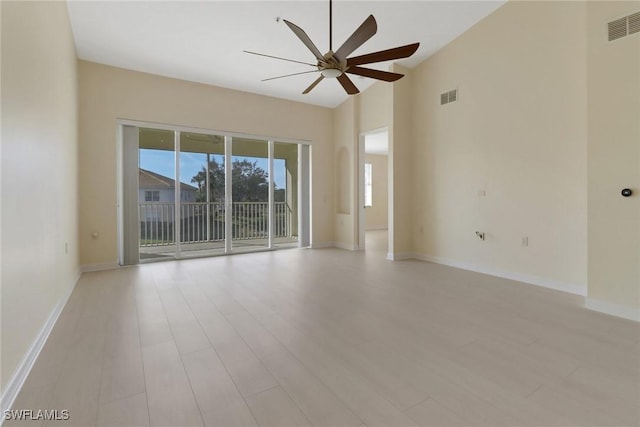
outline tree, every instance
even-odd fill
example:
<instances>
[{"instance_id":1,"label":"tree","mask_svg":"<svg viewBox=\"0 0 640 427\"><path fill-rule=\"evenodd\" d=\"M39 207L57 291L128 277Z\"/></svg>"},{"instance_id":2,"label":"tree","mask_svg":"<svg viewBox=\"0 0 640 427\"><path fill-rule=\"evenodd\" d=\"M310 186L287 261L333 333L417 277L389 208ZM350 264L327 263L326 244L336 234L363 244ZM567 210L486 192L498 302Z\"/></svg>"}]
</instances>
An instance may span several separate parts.
<instances>
[{"instance_id":1,"label":"tree","mask_svg":"<svg viewBox=\"0 0 640 427\"><path fill-rule=\"evenodd\" d=\"M234 202L264 202L268 201L268 176L266 171L257 165L257 161L252 162L246 159L241 160L234 160L232 164L232 192ZM224 166L218 163L215 158L210 160L209 165L209 180L210 202L223 202L225 192L224 175ZM198 190L197 201L201 202L206 201L206 168L205 167L192 178L191 182L197 184Z\"/></svg>"},{"instance_id":2,"label":"tree","mask_svg":"<svg viewBox=\"0 0 640 427\"><path fill-rule=\"evenodd\" d=\"M236 202L251 202L268 201L268 175L263 169L257 166L257 161L252 162L246 160L235 160L232 164L232 188L233 200Z\"/></svg>"},{"instance_id":3,"label":"tree","mask_svg":"<svg viewBox=\"0 0 640 427\"><path fill-rule=\"evenodd\" d=\"M223 165L217 163L214 157L209 161L209 180L210 202L223 202L225 193L224 182L224 169ZM202 166L202 170L195 175L191 180L192 183L196 183L198 187L198 192L196 196L196 201L201 202L206 202L206 168Z\"/></svg>"}]
</instances>

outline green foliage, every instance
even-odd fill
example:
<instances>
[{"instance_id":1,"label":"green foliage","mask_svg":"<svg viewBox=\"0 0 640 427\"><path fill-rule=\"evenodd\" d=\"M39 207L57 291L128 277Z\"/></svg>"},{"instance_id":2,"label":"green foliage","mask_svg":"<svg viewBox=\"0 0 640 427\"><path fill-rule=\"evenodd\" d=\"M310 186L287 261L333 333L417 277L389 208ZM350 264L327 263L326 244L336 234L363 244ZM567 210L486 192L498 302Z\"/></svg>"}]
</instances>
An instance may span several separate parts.
<instances>
[{"instance_id":1,"label":"green foliage","mask_svg":"<svg viewBox=\"0 0 640 427\"><path fill-rule=\"evenodd\" d=\"M257 161L252 162L245 159L243 160L234 160L232 164L232 192L234 202L263 202L268 201L268 175L266 171L257 165ZM217 162L214 157L209 163L209 180L210 202L223 202L225 192L224 175L224 165ZM191 182L197 184L198 190L196 201L201 202L206 201L206 168L205 167L192 178ZM278 192L275 188L275 183L274 190Z\"/></svg>"},{"instance_id":2,"label":"green foliage","mask_svg":"<svg viewBox=\"0 0 640 427\"><path fill-rule=\"evenodd\" d=\"M210 202L223 202L225 189L224 184L224 167L213 158L209 163L209 180ZM206 168L203 166L201 171L196 174L191 180L191 182L197 184L198 190L196 197L197 202L206 202Z\"/></svg>"}]
</instances>

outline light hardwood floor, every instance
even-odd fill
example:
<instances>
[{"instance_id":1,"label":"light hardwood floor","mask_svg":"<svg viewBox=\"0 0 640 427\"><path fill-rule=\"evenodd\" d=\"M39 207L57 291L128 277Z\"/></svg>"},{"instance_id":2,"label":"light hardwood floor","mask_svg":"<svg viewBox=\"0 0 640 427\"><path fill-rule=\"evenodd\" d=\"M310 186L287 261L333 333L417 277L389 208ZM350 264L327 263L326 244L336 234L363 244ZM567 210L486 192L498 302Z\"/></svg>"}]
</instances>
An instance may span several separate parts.
<instances>
[{"instance_id":1,"label":"light hardwood floor","mask_svg":"<svg viewBox=\"0 0 640 427\"><path fill-rule=\"evenodd\" d=\"M385 262L383 250L366 253L327 249L321 250L293 250L151 264L83 275L54 329L13 408L20 409L69 409L69 422L33 423L8 422L4 425L163 426L463 426L638 426L640 422L640 324L584 310L581 297L421 261Z\"/></svg>"}]
</instances>

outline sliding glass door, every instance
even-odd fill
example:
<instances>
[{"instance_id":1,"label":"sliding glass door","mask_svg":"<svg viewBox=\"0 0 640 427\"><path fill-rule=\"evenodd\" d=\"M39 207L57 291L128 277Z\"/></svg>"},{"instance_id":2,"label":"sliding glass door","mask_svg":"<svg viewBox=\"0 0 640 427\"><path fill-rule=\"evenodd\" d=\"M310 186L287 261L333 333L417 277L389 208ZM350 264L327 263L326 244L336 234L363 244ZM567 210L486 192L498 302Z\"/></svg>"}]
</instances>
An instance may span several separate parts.
<instances>
[{"instance_id":1,"label":"sliding glass door","mask_svg":"<svg viewBox=\"0 0 640 427\"><path fill-rule=\"evenodd\" d=\"M175 178L176 174L174 142L174 131L139 128L138 172L139 256L141 260L169 258L175 257L177 249L176 240Z\"/></svg>"},{"instance_id":2,"label":"sliding glass door","mask_svg":"<svg viewBox=\"0 0 640 427\"><path fill-rule=\"evenodd\" d=\"M269 141L240 138L232 138L231 186L232 208L231 212L232 248L234 252L245 252L271 248L269 237L271 216L269 198L270 189L269 146Z\"/></svg>"},{"instance_id":3,"label":"sliding glass door","mask_svg":"<svg viewBox=\"0 0 640 427\"><path fill-rule=\"evenodd\" d=\"M301 150L308 153L308 147L290 142L277 142L264 139L145 127L123 126L123 203L122 263L126 264L163 259L197 257L292 247L307 246L309 232L308 209L300 210L300 194L308 204L308 183L298 171L308 169L308 157L301 156ZM301 231L307 239L299 239Z\"/></svg>"},{"instance_id":4,"label":"sliding glass door","mask_svg":"<svg viewBox=\"0 0 640 427\"><path fill-rule=\"evenodd\" d=\"M184 257L216 255L225 254L225 144L223 136L188 132L180 132L180 144L179 167L181 172L180 197L180 218L181 230L180 253Z\"/></svg>"}]
</instances>

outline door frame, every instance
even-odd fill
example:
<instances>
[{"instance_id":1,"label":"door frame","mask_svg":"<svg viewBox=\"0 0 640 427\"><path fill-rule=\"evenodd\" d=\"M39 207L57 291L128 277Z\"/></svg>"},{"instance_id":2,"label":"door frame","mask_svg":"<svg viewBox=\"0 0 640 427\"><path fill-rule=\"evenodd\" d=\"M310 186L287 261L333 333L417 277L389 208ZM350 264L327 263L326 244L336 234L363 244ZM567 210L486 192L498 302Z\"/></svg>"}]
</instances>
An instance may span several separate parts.
<instances>
[{"instance_id":1,"label":"door frame","mask_svg":"<svg viewBox=\"0 0 640 427\"><path fill-rule=\"evenodd\" d=\"M365 142L366 136L387 132L387 147L390 148L389 133L389 127L385 127L377 128L372 130L361 132L358 139L358 184L357 188L358 192L357 227L358 231L356 234L358 239L356 248L363 251L366 250L365 202L364 171L365 159L366 155L365 148ZM392 203L393 173L387 173L388 190L388 206L390 212L392 208ZM387 253L391 253L391 247L393 232L393 223L390 215L387 220L388 240L388 249ZM391 171L390 164L391 157L388 151L387 156L388 171Z\"/></svg>"},{"instance_id":2,"label":"door frame","mask_svg":"<svg viewBox=\"0 0 640 427\"><path fill-rule=\"evenodd\" d=\"M306 183L304 178L298 187L298 208L299 212L303 209L309 212L309 221L299 221L299 228L307 226L308 230L299 230L299 246L307 242L310 247L312 243L311 221L312 203L311 193L312 189L311 166L311 154L313 142L309 140L283 137L279 137L224 131L212 129L126 119L116 119L116 198L117 220L117 251L118 265L125 266L124 259L125 250L124 225L124 167L123 163L124 145L124 139L123 126L131 126L142 128L150 128L175 132L175 137L179 138L179 132L201 133L219 135L225 137L225 141L235 138L258 139L262 140L296 144L307 147L304 151L309 153L309 163L306 168L308 185L306 193L300 199L300 193L304 193L303 188ZM176 252L176 259L181 259ZM176 198L181 197L177 193ZM178 168L176 174L180 173ZM299 153L304 150L299 149Z\"/></svg>"}]
</instances>

